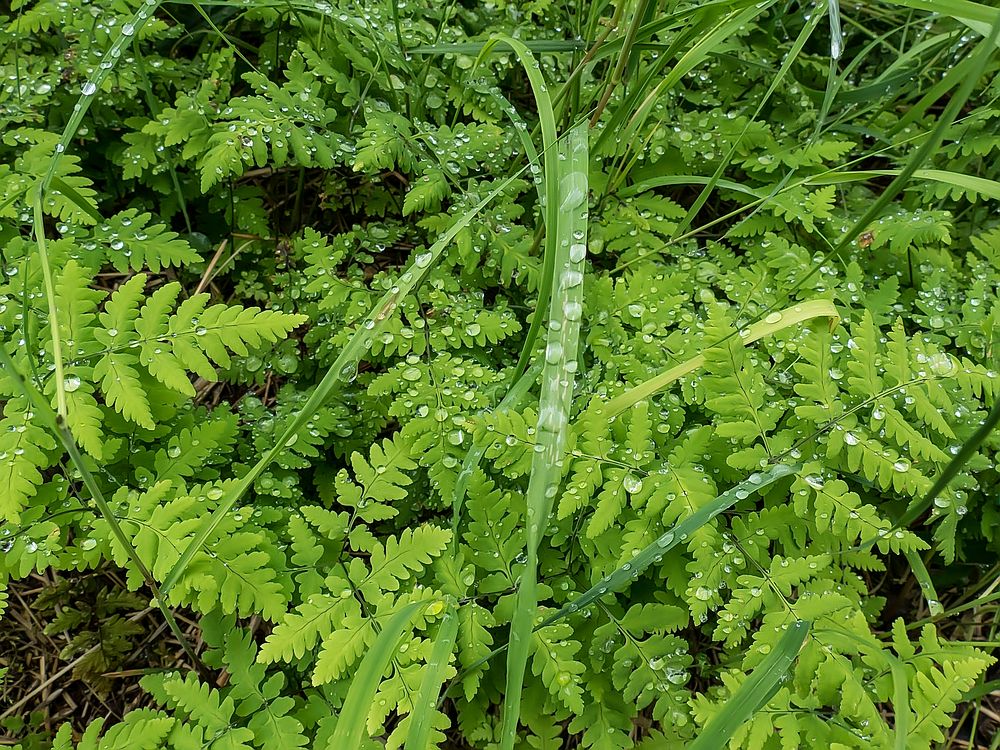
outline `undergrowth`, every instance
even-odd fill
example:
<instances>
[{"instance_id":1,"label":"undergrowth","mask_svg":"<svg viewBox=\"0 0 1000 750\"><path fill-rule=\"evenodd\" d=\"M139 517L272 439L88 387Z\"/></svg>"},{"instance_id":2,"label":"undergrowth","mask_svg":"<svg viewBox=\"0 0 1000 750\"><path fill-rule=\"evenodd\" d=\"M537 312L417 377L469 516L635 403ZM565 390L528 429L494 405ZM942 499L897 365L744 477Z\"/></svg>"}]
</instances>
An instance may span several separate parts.
<instances>
[{"instance_id":1,"label":"undergrowth","mask_svg":"<svg viewBox=\"0 0 1000 750\"><path fill-rule=\"evenodd\" d=\"M998 747L984 727L983 701L996 690L997 440L1000 201L999 11L967 0L888 0L841 7L836 2L452 2L28 0L11 3L0 32L0 242L1 246L0 584L55 575L37 608L49 632L76 632L64 654L86 656L76 676L109 691L140 627L127 615L148 606L186 651L186 670L151 667L140 681L147 701L117 720L85 715L23 748L404 748L744 748L748 749ZM108 568L121 570L127 591L57 582ZM179 607L198 615L198 639L176 621Z\"/></svg>"}]
</instances>

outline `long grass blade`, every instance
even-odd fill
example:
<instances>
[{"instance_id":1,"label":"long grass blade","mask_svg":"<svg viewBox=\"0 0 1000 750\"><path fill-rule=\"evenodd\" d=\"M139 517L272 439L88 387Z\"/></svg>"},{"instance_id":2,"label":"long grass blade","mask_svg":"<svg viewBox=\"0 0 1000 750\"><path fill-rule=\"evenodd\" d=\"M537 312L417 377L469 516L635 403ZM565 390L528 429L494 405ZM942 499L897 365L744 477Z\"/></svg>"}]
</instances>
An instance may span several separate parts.
<instances>
[{"instance_id":1,"label":"long grass blade","mask_svg":"<svg viewBox=\"0 0 1000 750\"><path fill-rule=\"evenodd\" d=\"M811 319L825 317L831 321L831 326L835 326L840 318L832 302L824 299L816 299L797 304L782 311L770 315L741 332L741 340L746 345ZM660 391L671 383L702 366L705 361L704 355L697 355L649 379L607 402L601 411L610 419L634 405Z\"/></svg>"},{"instance_id":2,"label":"long grass blade","mask_svg":"<svg viewBox=\"0 0 1000 750\"><path fill-rule=\"evenodd\" d=\"M1000 19L1000 9L967 0L887 0L892 4L915 9L949 16L969 25L970 21L989 27L995 25Z\"/></svg>"},{"instance_id":3,"label":"long grass blade","mask_svg":"<svg viewBox=\"0 0 1000 750\"><path fill-rule=\"evenodd\" d=\"M912 572L920 587L928 606L928 611L932 617L943 613L944 609L939 599L932 579L923 560L918 552L914 550L907 550L904 554L910 566Z\"/></svg>"},{"instance_id":4,"label":"long grass blade","mask_svg":"<svg viewBox=\"0 0 1000 750\"><path fill-rule=\"evenodd\" d=\"M732 695L718 714L711 719L705 728L689 746L689 750L718 750L727 746L729 740L740 726L766 705L780 687L782 680L793 664L810 628L810 622L799 620L789 625L776 646Z\"/></svg>"},{"instance_id":5,"label":"long grass blade","mask_svg":"<svg viewBox=\"0 0 1000 750\"><path fill-rule=\"evenodd\" d=\"M727 490L672 527L623 565L539 623L535 629L553 624L588 606L607 594L614 593L622 590L650 567L658 562L666 552L685 541L696 531L709 521L737 503L766 488L778 480L801 471L802 465L778 463L761 472L752 474L749 478ZM479 668L495 656L507 649L508 645L502 645L486 656L467 667L452 683L458 683L463 676Z\"/></svg>"},{"instance_id":6,"label":"long grass blade","mask_svg":"<svg viewBox=\"0 0 1000 750\"><path fill-rule=\"evenodd\" d=\"M750 128L757 119L799 56L807 41L818 26L822 16L816 13L804 27L784 59L778 72L773 78L768 88L762 96L753 114L748 119L740 134L736 137L710 179L689 208L686 214L673 230L670 239L675 239L687 230L698 213L707 201L729 165Z\"/></svg>"},{"instance_id":7,"label":"long grass blade","mask_svg":"<svg viewBox=\"0 0 1000 750\"><path fill-rule=\"evenodd\" d=\"M428 747L433 713L431 709L437 702L458 632L458 613L451 607L443 617L435 639L430 658L427 663L410 720L404 750L424 750Z\"/></svg>"},{"instance_id":8,"label":"long grass blade","mask_svg":"<svg viewBox=\"0 0 1000 750\"><path fill-rule=\"evenodd\" d=\"M975 455L981 445L992 432L1000 421L1000 399L997 399L987 417L973 435L963 443L959 451L936 479L933 485L923 498L910 504L901 518L895 523L893 528L907 527L929 508L937 497L970 459Z\"/></svg>"},{"instance_id":9,"label":"long grass blade","mask_svg":"<svg viewBox=\"0 0 1000 750\"><path fill-rule=\"evenodd\" d=\"M734 11L730 13L686 51L671 69L648 93L636 107L622 107L602 133L594 147L595 152L603 153L608 140L612 138L630 143L637 131L645 121L662 94L678 83L688 72L701 63L717 50L721 42L768 8L774 2L766 2L758 6L752 6L741 11ZM622 120L627 114L627 121Z\"/></svg>"},{"instance_id":10,"label":"long grass blade","mask_svg":"<svg viewBox=\"0 0 1000 750\"><path fill-rule=\"evenodd\" d=\"M1000 182L994 180L947 170L929 169L918 169L913 174L913 179L937 182L949 186L962 193L972 193L1000 201ZM871 180L876 177L885 176L898 176L902 170L891 169L887 170L872 170L837 172L824 176L810 179L809 184L838 184Z\"/></svg>"},{"instance_id":11,"label":"long grass blade","mask_svg":"<svg viewBox=\"0 0 1000 750\"><path fill-rule=\"evenodd\" d=\"M914 174L929 160L942 143L947 133L971 95L974 87L983 74L992 55L992 49L1000 37L1000 12L998 12L989 35L982 42L974 54L970 74L961 84L940 115L935 126L892 181L879 195L824 257L823 261L829 258L839 256L845 252L859 234L867 228L869 224L877 218L905 187ZM789 296L807 283L823 267L823 262L817 262L809 272L797 280L786 292Z\"/></svg>"},{"instance_id":12,"label":"long grass blade","mask_svg":"<svg viewBox=\"0 0 1000 750\"><path fill-rule=\"evenodd\" d=\"M162 590L167 593L178 581L195 555L225 516L245 494L286 445L325 402L342 386L356 377L358 365L375 338L388 325L390 317L404 298L421 283L452 240L463 229L497 196L501 194L519 176L519 172L503 182L475 206L464 214L424 253L418 255L396 283L376 304L343 349L296 416L288 425L269 450L241 477L231 484L216 508L184 550L162 584Z\"/></svg>"},{"instance_id":13,"label":"long grass blade","mask_svg":"<svg viewBox=\"0 0 1000 750\"><path fill-rule=\"evenodd\" d=\"M660 561L663 555L674 547L685 542L693 533L720 514L737 503L763 490L782 478L792 475L801 470L801 466L794 464L776 464L768 469L752 475L746 480L736 485L679 522L632 558L625 564L603 578L598 583L545 619L540 627L554 623L586 607L607 594L621 591L651 566Z\"/></svg>"},{"instance_id":14,"label":"long grass blade","mask_svg":"<svg viewBox=\"0 0 1000 750\"><path fill-rule=\"evenodd\" d=\"M407 49L407 53L413 55L443 55L450 54L481 55L490 42L465 42L461 43L443 43L415 46ZM575 40L525 40L524 44L531 52L544 53L574 52L586 48L587 42ZM496 48L492 48L484 54L489 54Z\"/></svg>"},{"instance_id":15,"label":"long grass blade","mask_svg":"<svg viewBox=\"0 0 1000 750\"><path fill-rule=\"evenodd\" d=\"M408 633L413 618L426 606L427 602L413 602L394 613L360 663L357 673L352 680L338 717L336 727L326 747L330 750L343 750L362 747L362 740L365 735L368 715L382 677L402 639Z\"/></svg>"},{"instance_id":16,"label":"long grass blade","mask_svg":"<svg viewBox=\"0 0 1000 750\"><path fill-rule=\"evenodd\" d=\"M907 750L907 743L912 719L910 709L908 677L906 670L901 660L887 653L889 660L893 683L894 744L894 750Z\"/></svg>"},{"instance_id":17,"label":"long grass blade","mask_svg":"<svg viewBox=\"0 0 1000 750\"><path fill-rule=\"evenodd\" d=\"M531 635L537 606L537 552L561 478L577 354L582 307L584 270L586 259L588 132L584 123L573 128L560 146L559 159L555 159L559 172L558 191L549 193L549 201L556 204L558 222L547 228L555 241L555 258L559 273L558 287L551 310L543 370L536 441L527 493L527 560L522 570L510 631L506 684L500 750L513 750L516 737L524 675L529 655ZM536 310L536 320L540 320L541 310Z\"/></svg>"}]
</instances>

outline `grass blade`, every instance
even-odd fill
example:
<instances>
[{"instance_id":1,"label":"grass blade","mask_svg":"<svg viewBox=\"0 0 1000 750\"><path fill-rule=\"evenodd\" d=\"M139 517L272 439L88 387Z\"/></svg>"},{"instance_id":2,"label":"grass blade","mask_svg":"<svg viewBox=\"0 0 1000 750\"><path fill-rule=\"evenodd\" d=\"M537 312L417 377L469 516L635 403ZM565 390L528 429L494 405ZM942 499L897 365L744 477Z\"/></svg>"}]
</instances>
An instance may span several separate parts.
<instances>
[{"instance_id":1,"label":"grass blade","mask_svg":"<svg viewBox=\"0 0 1000 750\"><path fill-rule=\"evenodd\" d=\"M52 179L51 184L64 195L78 208L89 216L95 223L99 223L103 221L103 217L92 203L84 198L76 189L57 176Z\"/></svg>"},{"instance_id":2,"label":"grass blade","mask_svg":"<svg viewBox=\"0 0 1000 750\"><path fill-rule=\"evenodd\" d=\"M974 434L964 442L959 451L938 476L928 492L921 499L912 501L902 516L888 529L861 543L858 549L865 550L869 549L897 529L907 527L915 521L931 506L933 502L962 468L977 452L979 448L1000 422L1000 399L997 399L988 415Z\"/></svg>"},{"instance_id":3,"label":"grass blade","mask_svg":"<svg viewBox=\"0 0 1000 750\"><path fill-rule=\"evenodd\" d=\"M971 26L970 21L979 24L979 31L983 25L990 26L1000 22L1000 9L967 0L887 0L892 4L938 14L948 15L966 24Z\"/></svg>"},{"instance_id":4,"label":"grass blade","mask_svg":"<svg viewBox=\"0 0 1000 750\"><path fill-rule=\"evenodd\" d=\"M1000 183L994 180L952 171L933 169L918 169L913 174L913 178L936 182L947 185L962 193L973 193L1000 201ZM832 173L828 175L810 179L809 184L838 184L865 181L881 176L898 176L901 170L891 169L889 170L869 170Z\"/></svg>"},{"instance_id":5,"label":"grass blade","mask_svg":"<svg viewBox=\"0 0 1000 750\"><path fill-rule=\"evenodd\" d=\"M908 736L910 732L911 720L908 678L906 670L901 660L894 656L889 656L889 660L893 683L894 744L894 750L906 750Z\"/></svg>"},{"instance_id":6,"label":"grass blade","mask_svg":"<svg viewBox=\"0 0 1000 750\"><path fill-rule=\"evenodd\" d=\"M758 492L784 477L798 473L803 468L797 464L775 464L768 470L753 474L746 480L721 494L675 525L632 558L627 564L620 567L578 597L544 619L535 629L548 626L586 607L607 594L622 590L639 575L658 561L663 554L684 541L695 531L713 518L739 502ZM507 649L507 645L503 645L465 669L452 683L458 683L464 675L479 668L494 656Z\"/></svg>"},{"instance_id":7,"label":"grass blade","mask_svg":"<svg viewBox=\"0 0 1000 750\"><path fill-rule=\"evenodd\" d=\"M918 583L927 603L929 612L932 617L943 613L944 609L938 597L935 587L924 562L916 550L908 550L903 552Z\"/></svg>"},{"instance_id":8,"label":"grass blade","mask_svg":"<svg viewBox=\"0 0 1000 750\"><path fill-rule=\"evenodd\" d=\"M686 214L673 231L670 239L674 240L688 229L697 214L705 204L728 167L751 126L757 119L799 56L806 43L818 26L822 16L816 13L803 28L795 42L785 57L779 70L772 80L768 88L761 98L754 113L749 117L740 134L736 137L710 179L689 208ZM836 0L830 1L835 4Z\"/></svg>"},{"instance_id":9,"label":"grass blade","mask_svg":"<svg viewBox=\"0 0 1000 750\"><path fill-rule=\"evenodd\" d=\"M382 677L401 641L408 631L415 615L426 606L428 602L413 602L394 613L361 662L355 676L352 680L338 717L336 728L327 746L331 750L345 750L349 748L360 748L365 737L368 714Z\"/></svg>"},{"instance_id":10,"label":"grass blade","mask_svg":"<svg viewBox=\"0 0 1000 750\"><path fill-rule=\"evenodd\" d=\"M459 54L484 56L491 53L494 48L487 42L464 42L462 43L444 43L415 46L406 50L409 55L436 55ZM587 45L586 41L574 40L535 40L522 42L531 52L546 53L573 52L585 49ZM483 52L488 46L491 51Z\"/></svg>"},{"instance_id":11,"label":"grass blade","mask_svg":"<svg viewBox=\"0 0 1000 750\"><path fill-rule=\"evenodd\" d=\"M519 176L519 171L503 182L475 206L464 214L424 253L418 256L402 275L396 285L387 292L372 309L312 393L297 415L288 425L272 446L247 473L231 484L213 513L184 550L162 584L162 590L166 593L176 584L192 559L224 517L248 491L256 479L273 461L285 446L331 395L356 376L358 364L375 338L388 324L389 318L407 294L419 285L456 235L469 224L476 215Z\"/></svg>"},{"instance_id":12,"label":"grass blade","mask_svg":"<svg viewBox=\"0 0 1000 750\"><path fill-rule=\"evenodd\" d=\"M976 452L1000 421L1000 399L998 399L985 420L973 435L964 443L959 451L937 478L931 488L923 498L910 504L906 511L893 527L896 528L909 526L926 510L930 507L934 500Z\"/></svg>"},{"instance_id":13,"label":"grass blade","mask_svg":"<svg viewBox=\"0 0 1000 750\"><path fill-rule=\"evenodd\" d=\"M500 750L513 750L516 739L522 690L537 602L537 553L561 476L576 362L582 308L584 268L586 254L588 133L585 123L573 128L560 146L559 159L554 160L560 175L557 192L549 193L549 202L557 208L557 224L547 227L556 247L554 258L560 271L558 290L551 312L543 369L536 443L527 492L527 560L522 570L510 632L506 684ZM535 320L540 322L543 312L539 307Z\"/></svg>"},{"instance_id":14,"label":"grass blade","mask_svg":"<svg viewBox=\"0 0 1000 750\"><path fill-rule=\"evenodd\" d=\"M505 35L495 35L481 50L479 59L486 57L496 45L505 44L515 52L525 71L535 99L543 143L543 196L541 200L545 231L542 276L539 285L537 302L513 376L515 380L524 373L536 342L542 322L545 318L551 297L556 261L557 224L559 220L560 206L556 199L559 192L560 166L557 155L557 140L556 121L551 99L539 66L528 47L522 42Z\"/></svg>"},{"instance_id":15,"label":"grass blade","mask_svg":"<svg viewBox=\"0 0 1000 750\"><path fill-rule=\"evenodd\" d=\"M758 340L808 320L821 317L829 318L833 327L841 319L831 300L817 299L801 303L770 315L745 329L746 336L740 335L745 346ZM610 419L661 390L676 380L703 365L705 361L704 355L698 355L655 376L607 402L601 411Z\"/></svg>"},{"instance_id":16,"label":"grass blade","mask_svg":"<svg viewBox=\"0 0 1000 750\"><path fill-rule=\"evenodd\" d=\"M922 144L915 150L898 174L840 239L823 257L822 262L815 263L810 271L801 278L786 292L789 296L806 284L819 270L827 259L840 256L855 242L855 238L875 220L905 187L911 178L937 150L971 95L975 85L983 74L992 55L992 50L1000 34L1000 12L997 12L991 31L971 57L973 61L969 76L963 81L938 118L937 122ZM966 0L952 0L957 3Z\"/></svg>"},{"instance_id":17,"label":"grass blade","mask_svg":"<svg viewBox=\"0 0 1000 750\"><path fill-rule=\"evenodd\" d=\"M765 11L773 3L767 2L759 6L752 6L744 10L731 12L682 55L667 75L659 81L636 107L624 106L620 108L610 123L603 130L594 147L595 152L602 154L609 139L629 143L635 138L635 133L645 121L662 94L678 83L691 70L713 54L722 42L740 28ZM623 121L627 115L627 122Z\"/></svg>"},{"instance_id":18,"label":"grass blade","mask_svg":"<svg viewBox=\"0 0 1000 750\"><path fill-rule=\"evenodd\" d=\"M801 470L801 466L793 464L776 464L767 470L753 474L750 478L726 491L675 525L636 555L627 563L605 577L601 581L545 619L539 627L552 624L589 605L606 594L622 590L652 565L659 561L666 552L685 541L692 533L735 504L764 489L780 479L794 474Z\"/></svg>"},{"instance_id":19,"label":"grass blade","mask_svg":"<svg viewBox=\"0 0 1000 750\"><path fill-rule=\"evenodd\" d=\"M437 702L458 632L458 617L454 608L449 608L443 617L437 633L431 655L426 667L413 710L410 716L410 723L403 750L424 750L428 747L431 727L430 720L434 713L431 709Z\"/></svg>"},{"instance_id":20,"label":"grass blade","mask_svg":"<svg viewBox=\"0 0 1000 750\"><path fill-rule=\"evenodd\" d=\"M148 0L141 5L130 21L123 24L116 39L105 53L104 59L112 61L107 67L102 65L93 73L93 77L82 85L80 96L70 115L44 175L38 183L33 200L33 230L41 264L51 332L57 410L57 414L65 421L67 414L61 337L58 310L51 264L48 256L43 214L44 198L56 175L63 154L69 146L101 85L110 73L135 34L143 27L159 6L161 0Z\"/></svg>"},{"instance_id":21,"label":"grass blade","mask_svg":"<svg viewBox=\"0 0 1000 750\"><path fill-rule=\"evenodd\" d=\"M809 631L810 623L799 619L788 627L776 646L732 695L719 713L712 718L702 732L689 746L689 750L718 750L725 747L737 729L763 707L778 690L782 680L792 665Z\"/></svg>"}]
</instances>

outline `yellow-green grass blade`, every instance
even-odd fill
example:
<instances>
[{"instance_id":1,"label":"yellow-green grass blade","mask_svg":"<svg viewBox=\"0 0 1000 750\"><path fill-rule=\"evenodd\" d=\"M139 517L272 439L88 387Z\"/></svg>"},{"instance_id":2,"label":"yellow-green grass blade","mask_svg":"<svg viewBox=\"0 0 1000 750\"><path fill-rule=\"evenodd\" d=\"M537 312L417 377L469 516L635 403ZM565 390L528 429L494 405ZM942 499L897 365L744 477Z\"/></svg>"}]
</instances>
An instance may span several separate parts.
<instances>
[{"instance_id":1,"label":"yellow-green grass blade","mask_svg":"<svg viewBox=\"0 0 1000 750\"><path fill-rule=\"evenodd\" d=\"M427 602L412 602L394 613L377 637L361 662L357 672L352 680L338 717L336 727L327 745L328 750L345 750L349 748L360 748L366 733L367 718L382 677L401 641L408 633L413 619L419 611L427 606Z\"/></svg>"},{"instance_id":2,"label":"yellow-green grass blade","mask_svg":"<svg viewBox=\"0 0 1000 750\"><path fill-rule=\"evenodd\" d=\"M766 705L780 687L783 679L793 664L810 628L810 622L798 620L788 626L777 645L753 671L689 746L689 750L718 750L727 747L729 741L738 728Z\"/></svg>"},{"instance_id":3,"label":"yellow-green grass blade","mask_svg":"<svg viewBox=\"0 0 1000 750\"><path fill-rule=\"evenodd\" d=\"M785 329L815 318L828 318L834 327L840 318L832 301L824 299L815 299L794 305L782 311L773 313L741 331L741 340L745 346ZM629 390L607 402L602 408L602 413L610 420L637 403L652 396L678 379L702 366L705 361L704 355L699 354L635 386Z\"/></svg>"},{"instance_id":4,"label":"yellow-green grass blade","mask_svg":"<svg viewBox=\"0 0 1000 750\"><path fill-rule=\"evenodd\" d=\"M537 604L537 551L548 522L553 498L557 494L565 459L565 448L577 355L583 298L583 286L586 250L587 205L588 132L585 123L574 127L559 147L561 177L557 192L549 193L549 200L558 206L558 223L547 228L554 238L558 282L551 307L542 374L536 440L527 492L526 561L522 569L510 631L500 750L513 750L516 739L523 683Z\"/></svg>"},{"instance_id":5,"label":"yellow-green grass blade","mask_svg":"<svg viewBox=\"0 0 1000 750\"><path fill-rule=\"evenodd\" d=\"M925 11L932 13L950 16L986 37L990 35L990 29L1000 21L1000 9L967 0L887 0L892 4Z\"/></svg>"},{"instance_id":6,"label":"yellow-green grass blade","mask_svg":"<svg viewBox=\"0 0 1000 750\"><path fill-rule=\"evenodd\" d=\"M443 617L436 635L430 658L427 663L410 720L404 750L424 750L428 747L431 728L431 721L457 636L459 619L454 608L450 606Z\"/></svg>"}]
</instances>

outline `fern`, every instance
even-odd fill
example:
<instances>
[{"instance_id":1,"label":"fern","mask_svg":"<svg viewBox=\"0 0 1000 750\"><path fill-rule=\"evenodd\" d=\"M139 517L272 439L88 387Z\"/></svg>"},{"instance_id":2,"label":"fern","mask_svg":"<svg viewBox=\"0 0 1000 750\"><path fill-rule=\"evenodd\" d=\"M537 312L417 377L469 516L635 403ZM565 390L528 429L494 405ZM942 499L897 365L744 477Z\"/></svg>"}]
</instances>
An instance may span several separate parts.
<instances>
[{"instance_id":1,"label":"fern","mask_svg":"<svg viewBox=\"0 0 1000 750\"><path fill-rule=\"evenodd\" d=\"M155 3L16 1L3 19L0 101L0 402L0 612L16 630L24 577L39 576L80 594L67 605L42 596L34 610L96 691L117 671L107 719L96 719L58 679L44 698L51 715L5 726L25 748L332 748L345 736L361 747L425 750L438 746L560 748L926 748L946 744L993 667L992 644L964 626L984 614L999 522L993 406L1000 391L1000 233L995 216L998 85L985 5L964 20L879 5L836 30L836 12L783 14L763 3L720 14L689 4L578 7L556 2L255 4L168 13ZM551 413L538 407L533 361L562 360L561 351L524 343L546 324L556 341L568 322L581 325L579 350L544 387L567 389L565 448L547 458L551 484L525 502ZM198 648L171 662L115 664L155 619L128 617L153 597L168 621L179 607ZM589 132L586 190L564 168L553 131ZM826 45L851 63L830 89ZM527 664L522 685L504 670L506 650ZM536 606L525 606L530 571L537 570ZM552 273L554 249L577 265ZM143 668L141 699L125 683ZM35 698L9 695L29 715ZM44 737L53 716L73 720Z\"/></svg>"}]
</instances>

